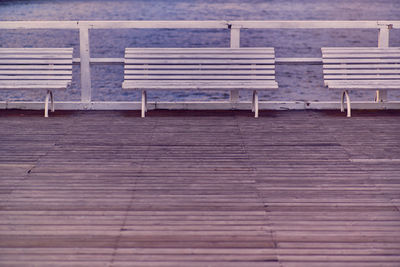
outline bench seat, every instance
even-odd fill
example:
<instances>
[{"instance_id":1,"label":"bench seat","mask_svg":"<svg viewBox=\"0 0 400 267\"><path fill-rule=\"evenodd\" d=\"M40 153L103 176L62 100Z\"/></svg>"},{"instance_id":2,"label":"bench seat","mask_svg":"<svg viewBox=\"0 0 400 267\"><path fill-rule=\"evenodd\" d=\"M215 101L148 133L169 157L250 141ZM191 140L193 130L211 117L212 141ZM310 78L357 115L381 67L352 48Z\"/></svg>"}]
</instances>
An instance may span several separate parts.
<instances>
[{"instance_id":1,"label":"bench seat","mask_svg":"<svg viewBox=\"0 0 400 267\"><path fill-rule=\"evenodd\" d=\"M258 96L257 91L277 89L278 85L275 79L275 57L274 48L126 48L125 55L125 72L124 81L122 85L123 89L130 90L142 90L142 117L144 117L147 109L147 99L146 90L252 90L253 94L252 109L255 113L255 117L258 117Z\"/></svg>"},{"instance_id":2,"label":"bench seat","mask_svg":"<svg viewBox=\"0 0 400 267\"><path fill-rule=\"evenodd\" d=\"M72 77L72 58L73 48L0 48L0 89L9 90L43 90L47 91L45 102L45 112L44 116L48 118L48 110L49 98L51 101L51 110L54 111L53 90L65 90L71 85Z\"/></svg>"},{"instance_id":3,"label":"bench seat","mask_svg":"<svg viewBox=\"0 0 400 267\"><path fill-rule=\"evenodd\" d=\"M230 90L235 89L252 90L275 89L279 88L277 82L273 81L265 81L261 82L255 81L247 81L243 82L237 81L232 82L228 81L192 81L172 80L162 81L160 82L152 80L153 81L134 81L124 82L124 88L130 88L146 90L155 89L164 89L168 90L175 89L198 90Z\"/></svg>"},{"instance_id":4,"label":"bench seat","mask_svg":"<svg viewBox=\"0 0 400 267\"><path fill-rule=\"evenodd\" d=\"M400 47L381 48L365 47L326 47L322 49L324 84L329 88L342 90L341 101L341 111L344 111L344 102L345 96L347 103L347 117L351 117L351 106L348 90L377 90L400 89Z\"/></svg>"},{"instance_id":5,"label":"bench seat","mask_svg":"<svg viewBox=\"0 0 400 267\"><path fill-rule=\"evenodd\" d=\"M400 89L400 83L397 81L390 81L392 80L385 81L379 80L381 81L368 80L364 80L366 81L330 81L325 84L331 89L357 89L376 90L377 88L382 89Z\"/></svg>"}]
</instances>

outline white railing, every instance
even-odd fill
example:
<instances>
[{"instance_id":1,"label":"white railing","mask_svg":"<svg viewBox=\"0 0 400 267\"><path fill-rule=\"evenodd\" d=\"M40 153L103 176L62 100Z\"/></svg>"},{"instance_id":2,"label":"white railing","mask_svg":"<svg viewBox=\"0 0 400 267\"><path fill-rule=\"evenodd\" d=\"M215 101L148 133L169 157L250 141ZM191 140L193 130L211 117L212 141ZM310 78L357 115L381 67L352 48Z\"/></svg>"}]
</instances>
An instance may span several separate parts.
<instances>
[{"instance_id":1,"label":"white railing","mask_svg":"<svg viewBox=\"0 0 400 267\"><path fill-rule=\"evenodd\" d=\"M389 47L389 37L391 29L400 29L400 21L0 21L0 30L33 29L74 29L79 31L80 49L80 58L73 58L74 64L80 64L81 74L81 100L74 102L57 102L57 109L140 109L140 102L98 102L92 101L91 70L91 64L123 64L124 58L90 58L90 29L230 29L230 46L234 48L240 47L240 29L378 29L378 47ZM222 109L233 108L237 109L248 108L248 103L238 102L238 91L231 91L231 102L187 102L175 103L165 102L149 103L149 108L186 109ZM340 102L298 101L269 101L260 103L260 109L325 109L338 108ZM385 91L381 91L380 100L374 103L368 102L354 102L354 108L400 108L400 101L387 101ZM322 64L322 58L276 58L276 64ZM13 102L1 101L0 108L18 108L41 109L43 103L17 101Z\"/></svg>"}]
</instances>

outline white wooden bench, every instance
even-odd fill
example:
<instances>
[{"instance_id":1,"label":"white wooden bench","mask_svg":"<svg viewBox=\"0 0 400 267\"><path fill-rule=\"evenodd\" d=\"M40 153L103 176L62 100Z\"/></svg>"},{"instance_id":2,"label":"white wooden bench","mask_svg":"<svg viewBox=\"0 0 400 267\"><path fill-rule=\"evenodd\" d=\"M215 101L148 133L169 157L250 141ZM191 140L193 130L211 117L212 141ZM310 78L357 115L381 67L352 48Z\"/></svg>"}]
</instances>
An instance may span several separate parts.
<instances>
[{"instance_id":1,"label":"white wooden bench","mask_svg":"<svg viewBox=\"0 0 400 267\"><path fill-rule=\"evenodd\" d=\"M346 96L347 108L347 117L351 117L351 106L348 90L375 90L400 89L400 47L381 48L339 47L327 47L322 49L324 81L325 85L332 89L338 89L342 90L341 99L341 111L344 112L344 99Z\"/></svg>"},{"instance_id":2,"label":"white wooden bench","mask_svg":"<svg viewBox=\"0 0 400 267\"><path fill-rule=\"evenodd\" d=\"M144 117L147 110L147 97L146 90L253 90L253 94L252 109L255 113L255 117L258 117L258 96L257 91L264 90L277 89L278 85L275 79L275 57L274 48L160 48L126 48L125 55L125 73L123 85L123 89L132 90L142 90L142 112L141 116Z\"/></svg>"},{"instance_id":3,"label":"white wooden bench","mask_svg":"<svg viewBox=\"0 0 400 267\"><path fill-rule=\"evenodd\" d=\"M51 108L54 112L53 90L66 89L71 84L72 76L72 56L73 48L0 48L0 89L12 90L16 89L43 90L47 90L45 101L45 117L48 117L48 107L49 97L51 100Z\"/></svg>"}]
</instances>

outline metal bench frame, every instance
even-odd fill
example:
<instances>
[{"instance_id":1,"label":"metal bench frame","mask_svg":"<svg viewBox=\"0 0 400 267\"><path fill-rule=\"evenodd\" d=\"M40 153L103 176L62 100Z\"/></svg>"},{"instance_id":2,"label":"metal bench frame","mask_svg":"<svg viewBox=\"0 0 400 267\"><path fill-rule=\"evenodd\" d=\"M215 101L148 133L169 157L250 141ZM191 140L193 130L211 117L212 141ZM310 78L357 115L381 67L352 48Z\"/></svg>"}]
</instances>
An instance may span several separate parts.
<instances>
[{"instance_id":1,"label":"metal bench frame","mask_svg":"<svg viewBox=\"0 0 400 267\"><path fill-rule=\"evenodd\" d=\"M258 90L266 90L277 89L278 85L275 79L275 55L274 48L126 48L125 53L124 81L122 85L123 89L130 90L142 90L141 116L144 117L147 110L147 94L146 90L253 90L252 105L252 109L257 119L259 106L258 103Z\"/></svg>"},{"instance_id":2,"label":"metal bench frame","mask_svg":"<svg viewBox=\"0 0 400 267\"><path fill-rule=\"evenodd\" d=\"M351 117L351 106L349 90L377 90L400 89L400 47L379 48L359 47L326 47L321 49L322 51L324 80L324 84L331 89L338 89L342 90L341 99L341 111L344 112L344 101L346 98L347 106L347 117Z\"/></svg>"},{"instance_id":3,"label":"metal bench frame","mask_svg":"<svg viewBox=\"0 0 400 267\"><path fill-rule=\"evenodd\" d=\"M11 90L46 90L44 117L48 117L49 99L51 102L51 111L54 112L54 103L53 90L67 89L70 85L72 80L72 58L73 48L0 48L0 89Z\"/></svg>"}]
</instances>

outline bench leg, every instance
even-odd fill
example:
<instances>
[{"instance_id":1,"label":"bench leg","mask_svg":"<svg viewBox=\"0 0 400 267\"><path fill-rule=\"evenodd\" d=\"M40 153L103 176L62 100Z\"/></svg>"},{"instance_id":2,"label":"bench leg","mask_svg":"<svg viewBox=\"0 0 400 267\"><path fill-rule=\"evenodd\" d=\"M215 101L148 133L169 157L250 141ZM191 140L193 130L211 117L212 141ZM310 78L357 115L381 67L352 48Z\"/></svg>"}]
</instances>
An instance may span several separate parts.
<instances>
[{"instance_id":1,"label":"bench leg","mask_svg":"<svg viewBox=\"0 0 400 267\"><path fill-rule=\"evenodd\" d=\"M387 90L377 90L376 93L375 100L374 98L375 102L383 102L387 101Z\"/></svg>"},{"instance_id":2,"label":"bench leg","mask_svg":"<svg viewBox=\"0 0 400 267\"><path fill-rule=\"evenodd\" d=\"M54 98L53 93L54 92L50 91L51 106L51 112L54 112L55 111L54 102Z\"/></svg>"},{"instance_id":3,"label":"bench leg","mask_svg":"<svg viewBox=\"0 0 400 267\"><path fill-rule=\"evenodd\" d=\"M347 111L347 117L351 117L351 104L349 94L347 90L346 90L342 92L341 101L341 112L344 112L344 97L346 97Z\"/></svg>"},{"instance_id":4,"label":"bench leg","mask_svg":"<svg viewBox=\"0 0 400 267\"><path fill-rule=\"evenodd\" d=\"M256 111L255 110L255 103L254 105L255 97L255 91L253 91L252 98L252 112Z\"/></svg>"},{"instance_id":5,"label":"bench leg","mask_svg":"<svg viewBox=\"0 0 400 267\"><path fill-rule=\"evenodd\" d=\"M145 116L145 115L147 108L146 104L147 102L146 91L144 90L142 90L142 98L141 105L142 103L141 110L141 117L144 118Z\"/></svg>"},{"instance_id":6,"label":"bench leg","mask_svg":"<svg viewBox=\"0 0 400 267\"><path fill-rule=\"evenodd\" d=\"M148 105L147 91L143 92L145 93L145 112L149 111L148 110L147 103Z\"/></svg>"},{"instance_id":7,"label":"bench leg","mask_svg":"<svg viewBox=\"0 0 400 267\"><path fill-rule=\"evenodd\" d=\"M44 117L48 117L48 105L49 99L51 92L52 91L48 90L46 96L45 100L45 104Z\"/></svg>"},{"instance_id":8,"label":"bench leg","mask_svg":"<svg viewBox=\"0 0 400 267\"><path fill-rule=\"evenodd\" d=\"M258 99L258 95L257 91L254 91L253 94L254 102L254 106L255 118L258 118L258 115L259 111L258 113L259 106Z\"/></svg>"}]
</instances>

